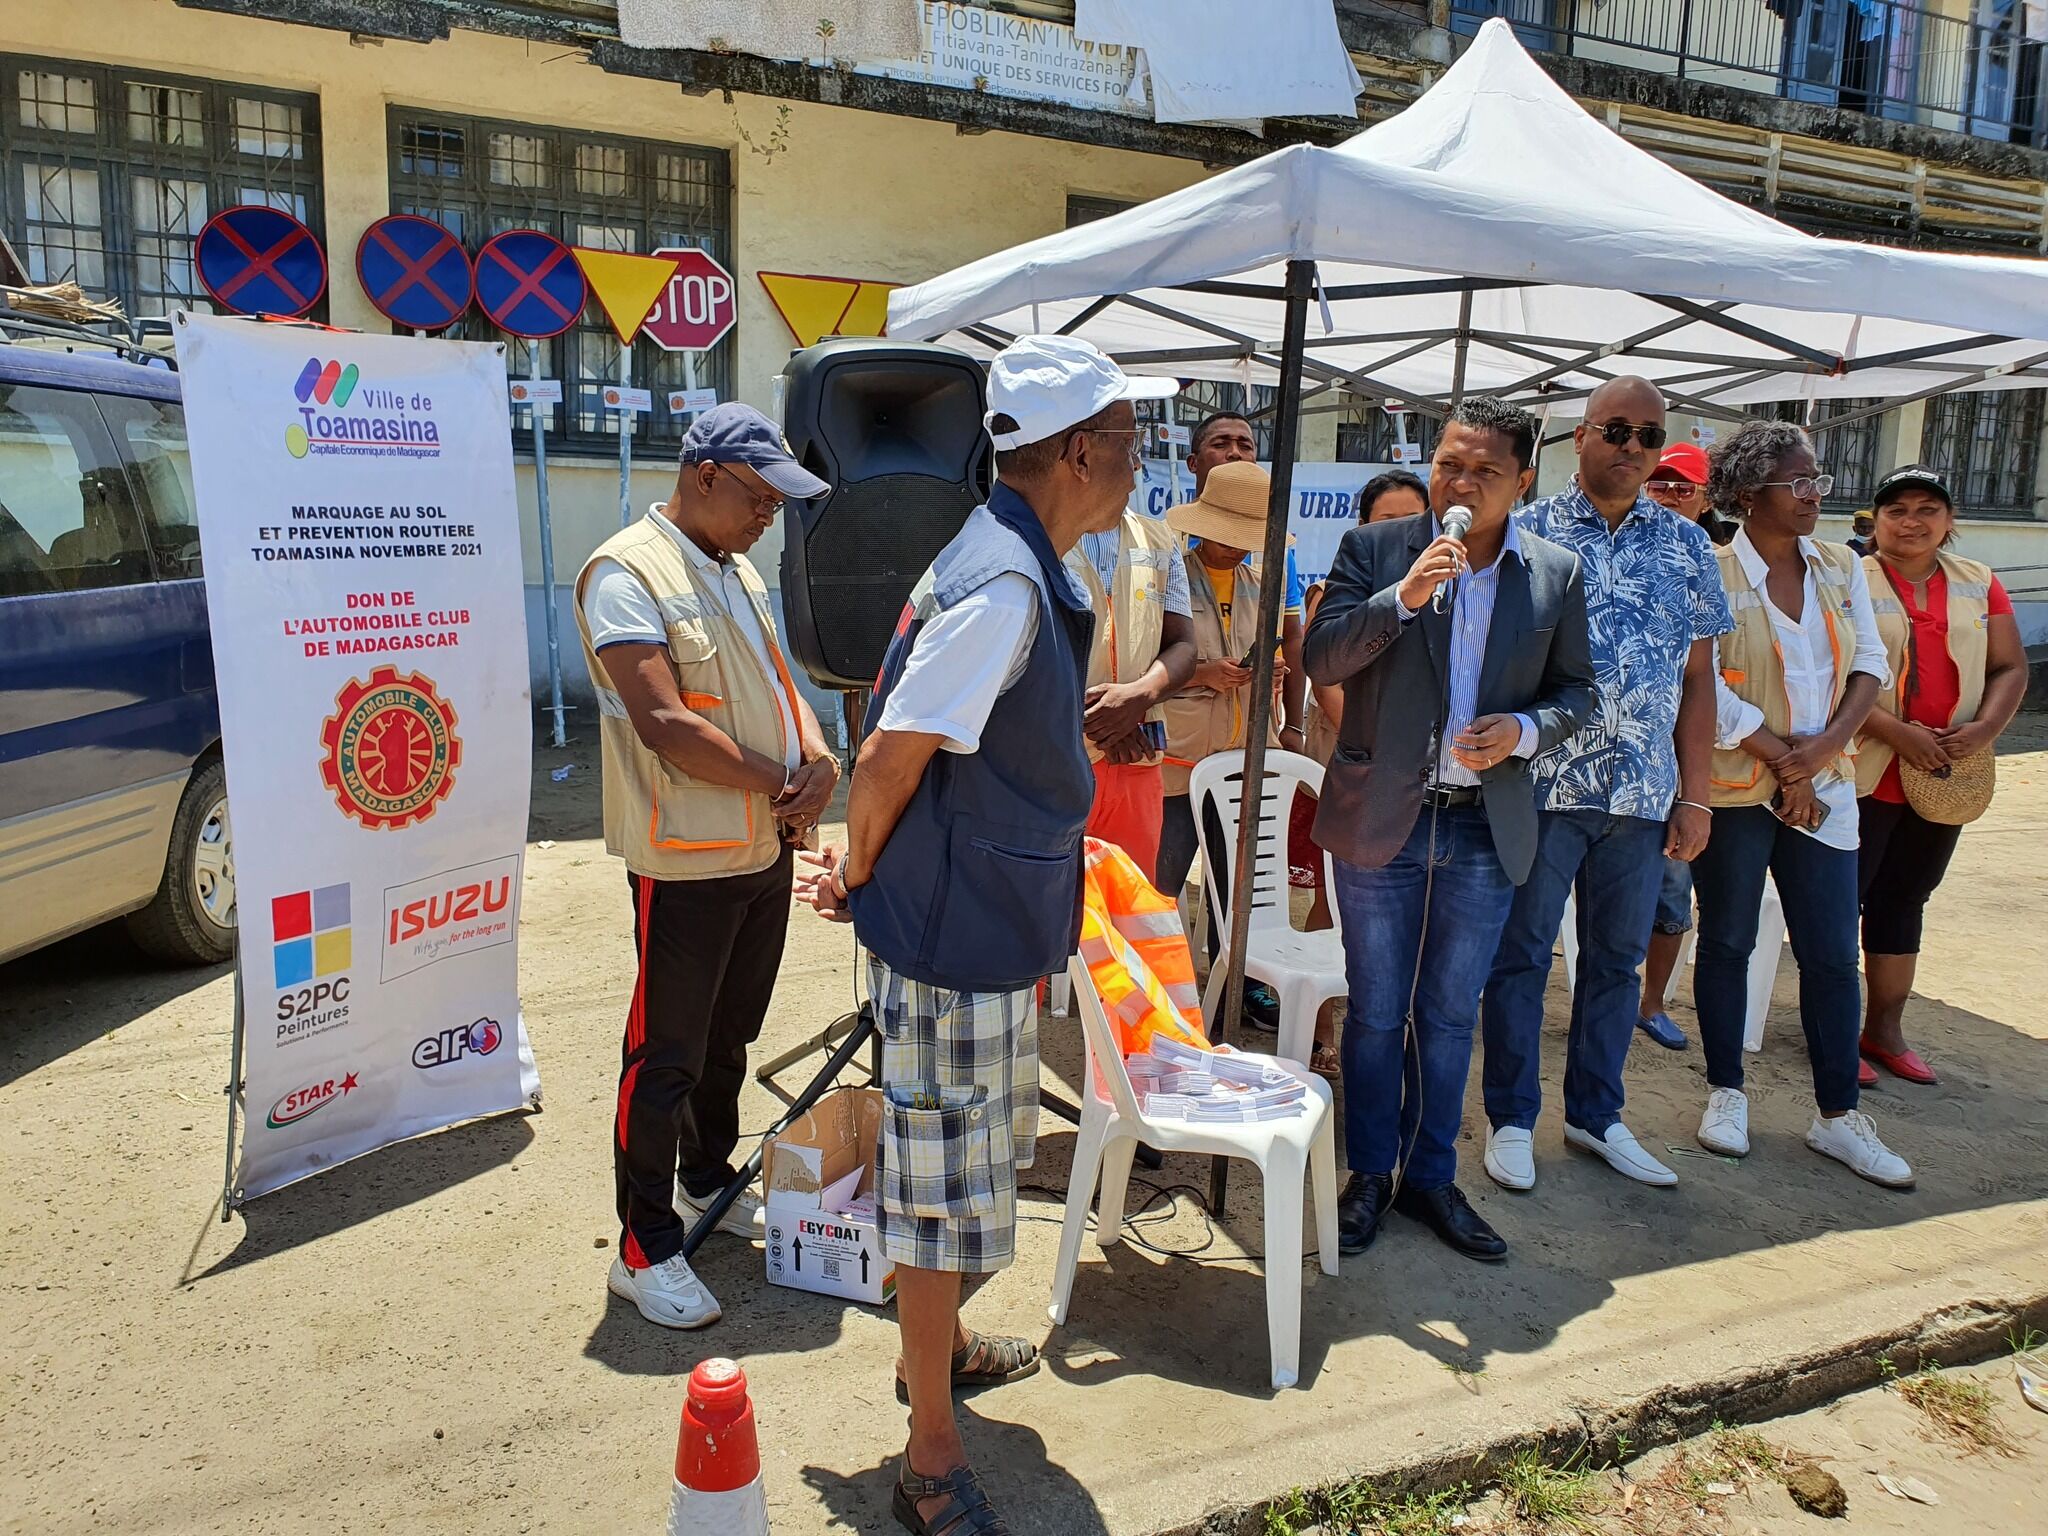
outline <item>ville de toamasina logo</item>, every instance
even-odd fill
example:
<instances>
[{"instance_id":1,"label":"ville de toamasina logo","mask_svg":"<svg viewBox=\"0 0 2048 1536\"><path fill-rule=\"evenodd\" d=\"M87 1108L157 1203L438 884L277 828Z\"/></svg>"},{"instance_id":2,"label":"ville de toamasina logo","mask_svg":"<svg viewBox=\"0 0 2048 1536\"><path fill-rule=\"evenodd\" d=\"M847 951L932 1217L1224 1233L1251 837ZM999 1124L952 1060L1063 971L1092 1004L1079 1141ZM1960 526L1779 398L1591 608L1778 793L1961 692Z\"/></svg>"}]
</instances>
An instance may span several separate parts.
<instances>
[{"instance_id":1,"label":"ville de toamasina logo","mask_svg":"<svg viewBox=\"0 0 2048 1536\"><path fill-rule=\"evenodd\" d=\"M353 456L428 458L440 455L440 437L431 399L424 394L365 384L357 365L316 357L308 358L294 385L297 419L286 429L285 444L292 457L337 454Z\"/></svg>"},{"instance_id":2,"label":"ville de toamasina logo","mask_svg":"<svg viewBox=\"0 0 2048 1536\"><path fill-rule=\"evenodd\" d=\"M351 679L336 696L336 712L325 720L322 731L322 777L342 812L370 829L398 829L429 818L452 791L462 752L455 711L423 672L401 676L394 666L375 667L367 680Z\"/></svg>"}]
</instances>

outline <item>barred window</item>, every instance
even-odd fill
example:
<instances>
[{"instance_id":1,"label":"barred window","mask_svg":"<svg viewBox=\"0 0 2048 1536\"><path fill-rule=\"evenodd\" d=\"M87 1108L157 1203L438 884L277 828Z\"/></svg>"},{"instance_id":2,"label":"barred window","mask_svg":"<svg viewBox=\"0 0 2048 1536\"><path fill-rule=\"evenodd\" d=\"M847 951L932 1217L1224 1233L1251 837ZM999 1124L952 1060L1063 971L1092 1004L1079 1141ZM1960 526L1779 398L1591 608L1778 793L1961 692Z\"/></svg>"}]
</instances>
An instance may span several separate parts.
<instances>
[{"instance_id":1,"label":"barred window","mask_svg":"<svg viewBox=\"0 0 2048 1536\"><path fill-rule=\"evenodd\" d=\"M2036 480L2039 444L2043 429L2042 391L2031 390L1958 392L1932 398L1927 404L1921 452L1922 461L1947 476L1960 514L1977 517L2031 518L2037 515Z\"/></svg>"},{"instance_id":2,"label":"barred window","mask_svg":"<svg viewBox=\"0 0 2048 1536\"><path fill-rule=\"evenodd\" d=\"M1864 411L1882 402L1876 398L1853 397L1815 401L1809 418L1806 402L1781 402L1774 407L1776 419L1801 424L1815 430L1815 452L1822 469L1834 477L1834 487L1822 504L1828 511L1851 512L1869 509L1877 480L1892 466L1879 464L1884 416L1874 415L1823 431L1818 429L1831 420Z\"/></svg>"},{"instance_id":3,"label":"barred window","mask_svg":"<svg viewBox=\"0 0 2048 1536\"><path fill-rule=\"evenodd\" d=\"M264 204L291 213L322 234L318 108L314 96L65 61L0 55L0 222L35 283L74 280L91 295L117 298L131 316L160 315L180 306L211 310L192 261L195 240L211 214L240 203Z\"/></svg>"},{"instance_id":4,"label":"barred window","mask_svg":"<svg viewBox=\"0 0 2048 1536\"><path fill-rule=\"evenodd\" d=\"M494 235L516 227L541 230L575 246L636 253L683 246L701 247L730 267L730 184L728 160L721 151L395 108L389 112L391 209L438 220L474 253ZM563 382L564 403L537 407L549 413L550 448L573 453L616 454L617 418L601 406L601 388L620 379L620 346L595 301L573 328L540 346L542 372ZM636 455L669 457L680 442L686 424L667 410L667 393L687 385L685 358L642 341L633 348L633 384L653 391L653 411L633 418ZM507 341L507 369L522 377L530 371L530 343L503 335L477 310L448 334ZM730 399L734 343L731 335L697 361L697 384ZM532 406L513 411L518 445L530 440Z\"/></svg>"}]
</instances>

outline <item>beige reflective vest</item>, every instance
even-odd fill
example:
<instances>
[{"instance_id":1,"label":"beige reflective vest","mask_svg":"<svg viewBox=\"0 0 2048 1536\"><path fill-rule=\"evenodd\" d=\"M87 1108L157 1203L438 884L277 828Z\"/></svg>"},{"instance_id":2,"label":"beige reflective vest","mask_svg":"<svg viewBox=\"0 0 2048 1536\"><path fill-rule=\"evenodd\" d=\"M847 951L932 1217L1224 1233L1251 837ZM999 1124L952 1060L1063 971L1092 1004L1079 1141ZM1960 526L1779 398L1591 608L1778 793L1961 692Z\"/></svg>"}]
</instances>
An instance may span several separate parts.
<instances>
[{"instance_id":1,"label":"beige reflective vest","mask_svg":"<svg viewBox=\"0 0 2048 1536\"><path fill-rule=\"evenodd\" d=\"M1186 795L1192 765L1213 754L1243 748L1250 683L1225 693L1192 684L1164 702L1168 742L1163 768L1165 795ZM1249 563L1237 567L1227 634L1220 605L1208 571L1195 550L1185 550L1182 555L1188 572L1197 664L1216 659L1242 660L1256 643L1261 578ZM1278 747L1278 736L1269 714L1268 746Z\"/></svg>"},{"instance_id":2,"label":"beige reflective vest","mask_svg":"<svg viewBox=\"0 0 2048 1536\"><path fill-rule=\"evenodd\" d=\"M1989 593L1993 574L1989 566L1941 551L1936 558L1945 578L1948 613L1947 651L1958 672L1960 695L1950 726L1974 720L1981 705L1988 657ZM1879 694L1873 709L1903 717L1902 703L1911 679L1910 618L1881 558L1874 555L1863 558L1877 628L1882 637L1893 682ZM1858 734L1856 752L1856 778L1859 796L1871 794L1894 758L1893 748L1871 736Z\"/></svg>"},{"instance_id":3,"label":"beige reflective vest","mask_svg":"<svg viewBox=\"0 0 2048 1536\"><path fill-rule=\"evenodd\" d=\"M1721 678L1736 695L1764 710L1764 725L1781 738L1793 734L1782 653L1760 587L1753 587L1733 545L1715 550L1735 629L1718 640ZM1833 699L1839 703L1855 652L1855 627L1850 607L1850 581L1857 554L1843 545L1813 541L1812 571L1833 659L1834 680ZM1776 792L1776 780L1762 761L1739 748L1716 749L1712 759L1711 802L1715 808L1767 804ZM1851 761L1846 754L1835 762L1835 771L1846 779L1854 774Z\"/></svg>"},{"instance_id":4,"label":"beige reflective vest","mask_svg":"<svg viewBox=\"0 0 2048 1536\"><path fill-rule=\"evenodd\" d=\"M647 517L610 537L593 553L576 580L575 617L599 706L605 845L635 873L659 880L690 880L757 872L780 857L780 836L768 794L694 780L643 744L594 649L583 600L592 569L601 560L614 560L644 584L663 615L669 658L682 702L744 746L782 762L786 754L786 726L774 689L785 689L792 717L801 719L796 690L778 646L765 588L744 556L732 556L769 648L776 676L771 677L743 631L669 534Z\"/></svg>"},{"instance_id":5,"label":"beige reflective vest","mask_svg":"<svg viewBox=\"0 0 2048 1536\"><path fill-rule=\"evenodd\" d=\"M1174 534L1163 521L1127 511L1120 526L1120 544L1113 591L1105 591L1095 564L1078 543L1066 556L1067 567L1087 593L1096 619L1087 680L1089 689L1105 683L1134 681L1155 663L1161 647L1169 560L1177 558ZM1103 755L1092 741L1085 742L1090 762L1100 761ZM1163 706L1155 706L1145 718L1163 720ZM1155 752L1141 760L1147 764L1159 764L1162 755Z\"/></svg>"}]
</instances>

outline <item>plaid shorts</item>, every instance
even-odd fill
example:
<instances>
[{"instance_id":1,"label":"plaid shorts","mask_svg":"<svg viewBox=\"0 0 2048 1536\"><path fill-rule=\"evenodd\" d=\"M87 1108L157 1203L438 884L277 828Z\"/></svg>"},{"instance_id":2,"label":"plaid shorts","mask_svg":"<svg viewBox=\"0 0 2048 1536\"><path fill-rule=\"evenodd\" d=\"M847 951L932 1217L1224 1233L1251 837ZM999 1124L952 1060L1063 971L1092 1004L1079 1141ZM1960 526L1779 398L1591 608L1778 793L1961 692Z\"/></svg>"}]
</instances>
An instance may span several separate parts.
<instances>
[{"instance_id":1,"label":"plaid shorts","mask_svg":"<svg viewBox=\"0 0 2048 1536\"><path fill-rule=\"evenodd\" d=\"M950 991L905 978L870 955L867 977L882 1037L883 1122L878 1155L878 1221L884 1253L897 1264L938 1271L985 1273L1005 1268L1014 1256L1016 1171L1032 1161L1039 1096L1034 992L1001 993Z\"/></svg>"}]
</instances>

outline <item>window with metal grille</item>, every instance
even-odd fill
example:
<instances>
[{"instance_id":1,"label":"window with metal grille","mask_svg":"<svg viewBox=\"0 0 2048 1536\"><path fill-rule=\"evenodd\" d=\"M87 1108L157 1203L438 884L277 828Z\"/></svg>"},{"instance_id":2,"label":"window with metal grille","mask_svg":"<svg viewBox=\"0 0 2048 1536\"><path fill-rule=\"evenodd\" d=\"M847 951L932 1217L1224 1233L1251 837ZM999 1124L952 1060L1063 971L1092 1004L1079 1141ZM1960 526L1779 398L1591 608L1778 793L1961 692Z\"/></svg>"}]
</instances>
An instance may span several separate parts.
<instances>
[{"instance_id":1,"label":"window with metal grille","mask_svg":"<svg viewBox=\"0 0 2048 1536\"><path fill-rule=\"evenodd\" d=\"M264 204L291 213L323 235L317 98L307 95L59 60L0 54L0 221L34 283L73 280L93 296L113 296L131 316L159 316L178 306L212 310L192 261L196 238L211 215L236 204ZM311 314L325 316L325 296Z\"/></svg>"},{"instance_id":2,"label":"window with metal grille","mask_svg":"<svg viewBox=\"0 0 2048 1536\"><path fill-rule=\"evenodd\" d=\"M474 253L495 234L518 227L541 230L575 246L634 253L684 246L701 247L730 267L730 182L727 155L715 150L393 108L389 112L391 209L438 220ZM618 419L600 403L602 388L621 379L621 347L594 300L573 328L540 344L543 374L563 381L564 403L538 407L549 413L550 447L562 452L616 455ZM653 411L627 418L633 425L635 454L649 458L673 455L687 424L668 410L667 394L688 384L685 359L641 340L632 350L633 385L652 390ZM735 339L732 335L696 360L696 383L730 399ZM505 336L475 309L448 334L507 341L507 368L523 377L529 370L529 343ZM513 410L517 446L530 443L531 406Z\"/></svg>"},{"instance_id":3,"label":"window with metal grille","mask_svg":"<svg viewBox=\"0 0 2048 1536\"><path fill-rule=\"evenodd\" d=\"M1922 462L1943 472L1955 497L1958 512L1970 517L2032 518L2037 514L2036 475L2044 412L2039 390L1957 392L1934 398L1927 403L1921 451Z\"/></svg>"},{"instance_id":4,"label":"window with metal grille","mask_svg":"<svg viewBox=\"0 0 2048 1536\"><path fill-rule=\"evenodd\" d=\"M1857 421L1815 433L1815 455L1822 469L1835 477L1832 490L1822 503L1826 510L1851 512L1867 509L1877 481L1889 466L1878 463L1884 416L1867 416ZM1781 402L1774 407L1775 419L1817 427L1833 419L1854 414L1881 403L1877 398L1843 398L1815 402L1810 416L1804 402Z\"/></svg>"},{"instance_id":5,"label":"window with metal grille","mask_svg":"<svg viewBox=\"0 0 2048 1536\"><path fill-rule=\"evenodd\" d=\"M1402 462L1399 451L1400 437L1393 417L1375 408L1360 421L1338 423L1336 461L1375 464ZM1419 446L1425 461L1433 449L1439 426L1436 419L1418 412L1407 412L1405 424L1408 443Z\"/></svg>"}]
</instances>

